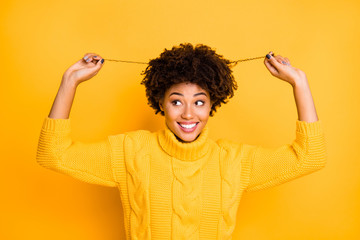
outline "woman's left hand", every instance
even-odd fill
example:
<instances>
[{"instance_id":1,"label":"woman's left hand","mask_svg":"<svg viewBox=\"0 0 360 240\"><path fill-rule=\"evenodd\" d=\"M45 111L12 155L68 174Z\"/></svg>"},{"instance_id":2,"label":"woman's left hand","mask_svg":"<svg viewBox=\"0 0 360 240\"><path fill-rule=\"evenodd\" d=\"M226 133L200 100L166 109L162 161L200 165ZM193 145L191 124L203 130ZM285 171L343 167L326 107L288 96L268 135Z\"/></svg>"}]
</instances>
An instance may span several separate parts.
<instances>
[{"instance_id":1,"label":"woman's left hand","mask_svg":"<svg viewBox=\"0 0 360 240\"><path fill-rule=\"evenodd\" d=\"M265 65L272 75L291 84L295 88L296 84L302 81L307 81L306 75L303 71L292 66L291 65L289 59L285 57L283 57L279 55L276 56L271 52L265 57L264 62Z\"/></svg>"}]
</instances>

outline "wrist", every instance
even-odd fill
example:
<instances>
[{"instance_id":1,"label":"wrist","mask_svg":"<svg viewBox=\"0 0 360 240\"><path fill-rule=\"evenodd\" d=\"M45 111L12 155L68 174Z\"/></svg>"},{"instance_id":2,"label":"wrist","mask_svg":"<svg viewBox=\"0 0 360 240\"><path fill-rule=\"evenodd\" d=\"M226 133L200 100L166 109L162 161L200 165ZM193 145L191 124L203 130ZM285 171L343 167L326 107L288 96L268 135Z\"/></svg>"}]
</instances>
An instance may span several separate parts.
<instances>
[{"instance_id":1,"label":"wrist","mask_svg":"<svg viewBox=\"0 0 360 240\"><path fill-rule=\"evenodd\" d=\"M304 78L299 78L295 79L291 82L293 82L292 86L293 84L293 88L301 88L308 87L308 82L306 77Z\"/></svg>"},{"instance_id":2,"label":"wrist","mask_svg":"<svg viewBox=\"0 0 360 240\"><path fill-rule=\"evenodd\" d=\"M61 86L60 87L68 89L76 89L78 85L75 81L70 78L66 77L63 77L61 82Z\"/></svg>"}]
</instances>

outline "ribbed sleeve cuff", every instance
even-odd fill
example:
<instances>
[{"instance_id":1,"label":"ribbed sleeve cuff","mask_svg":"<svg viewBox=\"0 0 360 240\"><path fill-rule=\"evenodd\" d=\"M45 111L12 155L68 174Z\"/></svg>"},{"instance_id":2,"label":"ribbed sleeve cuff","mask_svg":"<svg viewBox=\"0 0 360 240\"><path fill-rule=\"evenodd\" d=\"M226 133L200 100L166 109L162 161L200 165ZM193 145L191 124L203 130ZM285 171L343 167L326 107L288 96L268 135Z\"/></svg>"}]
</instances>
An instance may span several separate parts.
<instances>
[{"instance_id":1,"label":"ribbed sleeve cuff","mask_svg":"<svg viewBox=\"0 0 360 240\"><path fill-rule=\"evenodd\" d=\"M300 133L304 134L308 136L313 135L318 135L323 133L323 128L321 119L315 122L309 122L296 120L296 131Z\"/></svg>"},{"instance_id":2,"label":"ribbed sleeve cuff","mask_svg":"<svg viewBox=\"0 0 360 240\"><path fill-rule=\"evenodd\" d=\"M47 117L44 120L42 128L43 130L52 131L62 131L69 130L70 128L70 119L54 119Z\"/></svg>"}]
</instances>

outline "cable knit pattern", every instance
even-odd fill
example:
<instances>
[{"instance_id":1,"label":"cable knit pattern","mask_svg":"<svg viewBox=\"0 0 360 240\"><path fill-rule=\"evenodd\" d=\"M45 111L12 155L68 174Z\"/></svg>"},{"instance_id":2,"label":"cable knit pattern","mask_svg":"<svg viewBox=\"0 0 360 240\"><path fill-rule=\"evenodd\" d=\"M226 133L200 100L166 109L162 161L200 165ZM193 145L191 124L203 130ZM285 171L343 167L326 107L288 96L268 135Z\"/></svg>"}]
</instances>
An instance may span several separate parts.
<instances>
[{"instance_id":1,"label":"cable knit pattern","mask_svg":"<svg viewBox=\"0 0 360 240\"><path fill-rule=\"evenodd\" d=\"M126 165L127 175L127 182L130 205L132 211L130 215L130 226L132 239L151 239L150 224L150 212L149 189L149 174L150 168L149 155L134 154L134 156L126 155L125 161ZM131 147L132 144L126 143L130 145L126 147Z\"/></svg>"},{"instance_id":2,"label":"cable knit pattern","mask_svg":"<svg viewBox=\"0 0 360 240\"><path fill-rule=\"evenodd\" d=\"M244 151L243 146L224 140L219 140L218 144L223 147L220 153L220 159L225 159L225 161L220 161L221 169L220 168L221 176L222 198L222 206L221 217L219 220L218 235L222 237L218 239L230 239L235 226L238 208L242 194L247 185L249 178L250 167L248 159L250 158L251 150Z\"/></svg>"},{"instance_id":3,"label":"cable knit pattern","mask_svg":"<svg viewBox=\"0 0 360 240\"><path fill-rule=\"evenodd\" d=\"M173 210L174 212L172 220L173 227L171 235L179 237L176 239L198 239L199 235L200 222L201 200L201 175L202 161L200 160L192 162L186 162L172 158L172 163L174 175L175 176L173 184Z\"/></svg>"},{"instance_id":4,"label":"cable knit pattern","mask_svg":"<svg viewBox=\"0 0 360 240\"><path fill-rule=\"evenodd\" d=\"M126 171L126 181L123 181L122 187L120 188L122 193L122 200L130 202L125 206L131 210L128 210L128 227L131 235L131 239L151 239L150 222L150 205L149 194L150 184L149 180L150 176L150 156L142 151L136 143L139 139L134 140L131 136L135 135L135 137L148 135L146 131L140 131L136 132L130 133L125 137L119 136L124 139L122 143L125 149L133 149L133 151L125 151L123 157L125 163L121 166L117 167L117 176L124 176ZM111 141L114 145L114 149L122 148L113 136L111 136ZM119 158L119 154L115 152L114 156ZM143 134L138 135L139 132ZM120 177L121 182L122 177Z\"/></svg>"},{"instance_id":5,"label":"cable knit pattern","mask_svg":"<svg viewBox=\"0 0 360 240\"><path fill-rule=\"evenodd\" d=\"M70 120L46 118L41 130L37 152L37 162L43 167L66 174L85 182L118 188L124 212L126 239L231 239L236 223L236 217L242 194L278 185L316 171L325 166L327 158L323 128L320 120L312 123L296 121L296 137L293 143L274 148L255 146L225 140L213 141L208 138L208 130L207 126L193 143L180 143L168 128L154 133L146 131L137 131L110 136L105 140L94 143L75 142L71 139Z\"/></svg>"}]
</instances>

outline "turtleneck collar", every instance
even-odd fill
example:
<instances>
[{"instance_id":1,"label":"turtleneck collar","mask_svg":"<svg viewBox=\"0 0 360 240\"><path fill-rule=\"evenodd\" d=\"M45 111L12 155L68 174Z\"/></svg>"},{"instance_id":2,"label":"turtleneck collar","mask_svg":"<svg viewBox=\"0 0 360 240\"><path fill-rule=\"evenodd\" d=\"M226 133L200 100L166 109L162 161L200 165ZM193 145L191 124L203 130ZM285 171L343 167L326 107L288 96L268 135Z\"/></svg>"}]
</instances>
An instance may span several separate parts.
<instances>
[{"instance_id":1,"label":"turtleneck collar","mask_svg":"<svg viewBox=\"0 0 360 240\"><path fill-rule=\"evenodd\" d=\"M158 136L160 144L164 151L171 156L184 161L194 161L204 156L207 152L209 148L208 131L209 131L207 125L206 125L200 134L197 139L192 142L186 143L182 142L177 139L175 135L167 126L164 130L160 131Z\"/></svg>"}]
</instances>

